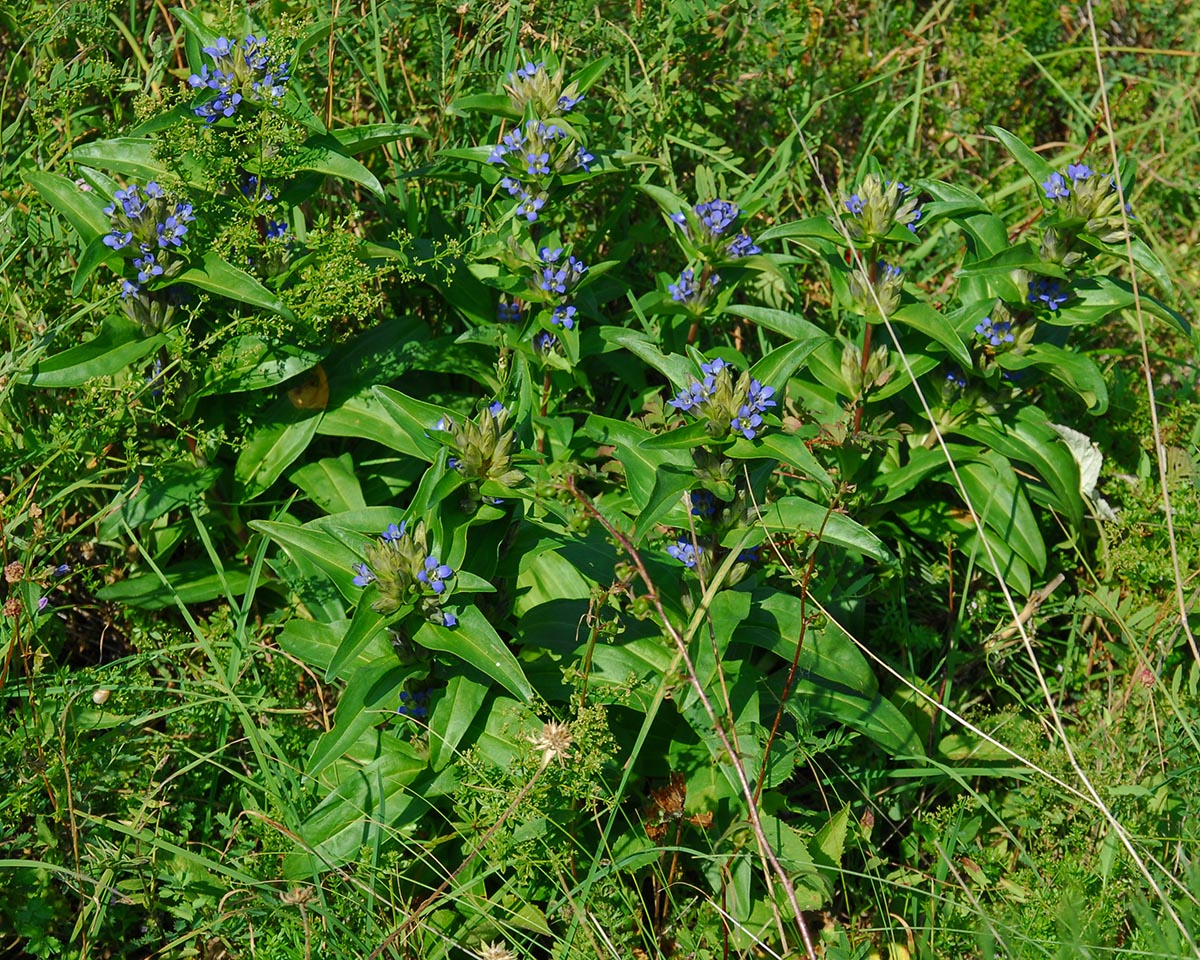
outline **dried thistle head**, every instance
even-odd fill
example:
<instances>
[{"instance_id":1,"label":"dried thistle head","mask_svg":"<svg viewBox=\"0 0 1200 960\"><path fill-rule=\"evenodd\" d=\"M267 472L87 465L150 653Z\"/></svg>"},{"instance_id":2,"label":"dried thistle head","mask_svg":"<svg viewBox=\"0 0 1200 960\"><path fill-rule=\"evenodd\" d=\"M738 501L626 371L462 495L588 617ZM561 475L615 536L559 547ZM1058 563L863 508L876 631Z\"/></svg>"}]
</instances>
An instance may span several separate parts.
<instances>
[{"instance_id":1,"label":"dried thistle head","mask_svg":"<svg viewBox=\"0 0 1200 960\"><path fill-rule=\"evenodd\" d=\"M481 960L516 960L516 956L507 946L503 941L486 943L481 942L477 956Z\"/></svg>"},{"instance_id":2,"label":"dried thistle head","mask_svg":"<svg viewBox=\"0 0 1200 960\"><path fill-rule=\"evenodd\" d=\"M557 758L562 763L574 743L568 724L552 721L545 724L540 734L530 738L534 748L542 753L542 765L546 766L553 760Z\"/></svg>"}]
</instances>

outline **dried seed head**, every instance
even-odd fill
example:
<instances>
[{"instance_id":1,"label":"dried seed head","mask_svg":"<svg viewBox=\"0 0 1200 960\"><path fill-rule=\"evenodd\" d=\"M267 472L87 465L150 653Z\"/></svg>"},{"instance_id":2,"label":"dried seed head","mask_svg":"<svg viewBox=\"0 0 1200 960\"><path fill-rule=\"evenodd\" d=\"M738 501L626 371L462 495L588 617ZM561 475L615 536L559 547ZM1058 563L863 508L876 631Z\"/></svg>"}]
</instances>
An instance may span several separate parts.
<instances>
[{"instance_id":1,"label":"dried seed head","mask_svg":"<svg viewBox=\"0 0 1200 960\"><path fill-rule=\"evenodd\" d=\"M535 749L542 752L542 766L547 765L553 759L563 760L573 745L573 738L567 724L553 721L544 725L542 732L531 739Z\"/></svg>"}]
</instances>

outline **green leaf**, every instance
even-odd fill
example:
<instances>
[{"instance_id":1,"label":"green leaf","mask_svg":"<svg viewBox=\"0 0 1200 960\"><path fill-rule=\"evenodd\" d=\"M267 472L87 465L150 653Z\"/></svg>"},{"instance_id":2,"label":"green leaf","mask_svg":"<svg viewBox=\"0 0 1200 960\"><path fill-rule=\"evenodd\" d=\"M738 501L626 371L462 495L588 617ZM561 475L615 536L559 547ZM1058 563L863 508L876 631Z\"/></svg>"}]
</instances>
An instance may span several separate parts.
<instances>
[{"instance_id":1,"label":"green leaf","mask_svg":"<svg viewBox=\"0 0 1200 960\"><path fill-rule=\"evenodd\" d=\"M396 620L396 616L386 616L375 611L367 600L374 592L368 591L356 607L350 625L329 662L325 678L327 682L340 674L348 663L358 658L372 643L385 634L388 625Z\"/></svg>"},{"instance_id":2,"label":"green leaf","mask_svg":"<svg viewBox=\"0 0 1200 960\"><path fill-rule=\"evenodd\" d=\"M334 514L365 508L366 504L350 453L346 452L337 458L328 457L303 466L292 472L289 479L326 512Z\"/></svg>"},{"instance_id":3,"label":"green leaf","mask_svg":"<svg viewBox=\"0 0 1200 960\"><path fill-rule=\"evenodd\" d=\"M245 570L238 568L227 569L222 577L207 559L181 563L163 570L166 583L155 573L144 574L100 588L96 593L97 599L120 603L143 609L155 610L174 606L177 598L184 604L204 603L224 596L226 584L235 595L243 594L249 584L249 575Z\"/></svg>"},{"instance_id":4,"label":"green leaf","mask_svg":"<svg viewBox=\"0 0 1200 960\"><path fill-rule=\"evenodd\" d=\"M1087 356L1047 343L1031 343L1023 354L1003 353L996 357L997 364L1004 369L1017 370L1033 367L1040 369L1068 386L1082 398L1093 415L1103 414L1108 406L1108 394L1103 374L1097 365Z\"/></svg>"},{"instance_id":5,"label":"green leaf","mask_svg":"<svg viewBox=\"0 0 1200 960\"><path fill-rule=\"evenodd\" d=\"M524 702L529 702L533 695L533 691L516 658L495 631L490 622L473 604L464 608L458 616L458 625L452 629L426 622L413 633L413 642L424 648L449 654L465 661L501 685Z\"/></svg>"},{"instance_id":6,"label":"green leaf","mask_svg":"<svg viewBox=\"0 0 1200 960\"><path fill-rule=\"evenodd\" d=\"M176 282L186 282L206 291L240 302L265 309L291 320L296 319L288 307L251 275L231 265L212 250L203 255L200 263L185 271L176 278Z\"/></svg>"},{"instance_id":7,"label":"green leaf","mask_svg":"<svg viewBox=\"0 0 1200 960\"><path fill-rule=\"evenodd\" d=\"M309 139L297 150L294 160L297 169L311 171L359 184L369 190L381 200L384 196L383 188L374 174L360 163L347 155L336 138L326 135L318 135Z\"/></svg>"},{"instance_id":8,"label":"green leaf","mask_svg":"<svg viewBox=\"0 0 1200 960\"><path fill-rule=\"evenodd\" d=\"M235 466L234 477L243 489L241 494L249 500L265 491L307 448L316 432L321 415L298 411L298 418L292 422L270 423L255 431L240 452Z\"/></svg>"},{"instance_id":9,"label":"green leaf","mask_svg":"<svg viewBox=\"0 0 1200 960\"><path fill-rule=\"evenodd\" d=\"M644 333L626 328L604 325L600 331L600 335L606 342L615 344L628 350L657 370L678 389L684 388L695 376L695 367L689 359L678 355L664 355L654 340Z\"/></svg>"},{"instance_id":10,"label":"green leaf","mask_svg":"<svg viewBox=\"0 0 1200 960\"><path fill-rule=\"evenodd\" d=\"M985 202L973 192L962 186L941 181L921 179L917 183L917 188L937 198L923 207L925 217L936 223L937 219L950 219L960 228L974 244L971 254L979 256L996 254L1009 247L1006 223L999 217L995 216Z\"/></svg>"},{"instance_id":11,"label":"green leaf","mask_svg":"<svg viewBox=\"0 0 1200 960\"><path fill-rule=\"evenodd\" d=\"M139 180L158 180L168 178L169 171L153 154L155 140L148 138L120 137L114 139L91 141L80 145L71 150L70 160L91 166L114 171Z\"/></svg>"},{"instance_id":12,"label":"green leaf","mask_svg":"<svg viewBox=\"0 0 1200 960\"><path fill-rule=\"evenodd\" d=\"M770 431L752 441L740 440L724 451L727 456L737 459L749 459L767 456L776 458L827 489L832 490L834 485L831 477L812 453L804 439L794 434L786 434Z\"/></svg>"},{"instance_id":13,"label":"green leaf","mask_svg":"<svg viewBox=\"0 0 1200 960\"><path fill-rule=\"evenodd\" d=\"M615 445L616 458L622 463L631 495L639 508L646 508L655 498L658 470L664 466L690 471L692 467L691 457L685 453L655 448L652 443L659 438L628 422L593 415L588 416L582 432L599 443Z\"/></svg>"},{"instance_id":14,"label":"green leaf","mask_svg":"<svg viewBox=\"0 0 1200 960\"><path fill-rule=\"evenodd\" d=\"M1001 127L989 124L986 129L999 139L1004 147L1025 170L1037 189L1039 198L1043 200L1043 206L1053 202L1046 200L1041 186L1054 172L1050 164L1024 144L1018 137Z\"/></svg>"},{"instance_id":15,"label":"green leaf","mask_svg":"<svg viewBox=\"0 0 1200 960\"><path fill-rule=\"evenodd\" d=\"M457 112L482 112L513 119L520 119L521 115L513 106L509 96L502 94L474 94L455 99L450 105L450 109Z\"/></svg>"},{"instance_id":16,"label":"green leaf","mask_svg":"<svg viewBox=\"0 0 1200 960\"><path fill-rule=\"evenodd\" d=\"M393 419L388 416L381 401L374 393L374 388L369 388L362 393L349 397L336 407L328 408L318 427L318 433L323 435L359 438L376 442L387 448L417 456L424 461L429 459L417 453L415 447L408 440L408 435L398 429Z\"/></svg>"},{"instance_id":17,"label":"green leaf","mask_svg":"<svg viewBox=\"0 0 1200 960\"><path fill-rule=\"evenodd\" d=\"M248 524L251 528L267 536L290 554L301 556L326 574L344 598L356 602L360 599L363 590L353 584L354 569L361 560L360 556L338 539L327 532L291 523L253 520Z\"/></svg>"},{"instance_id":18,"label":"green leaf","mask_svg":"<svg viewBox=\"0 0 1200 960\"><path fill-rule=\"evenodd\" d=\"M107 215L102 212L106 203L92 191L84 191L72 180L55 174L39 171L23 172L24 179L34 187L42 198L56 210L63 215L84 241L88 243L110 231L112 225Z\"/></svg>"},{"instance_id":19,"label":"green leaf","mask_svg":"<svg viewBox=\"0 0 1200 960\"><path fill-rule=\"evenodd\" d=\"M408 678L414 671L414 667L398 664L394 653L355 669L339 700L335 715L334 727L318 740L305 768L305 776L316 776L330 764L342 757L348 748L367 730L394 713L400 691Z\"/></svg>"},{"instance_id":20,"label":"green leaf","mask_svg":"<svg viewBox=\"0 0 1200 960\"><path fill-rule=\"evenodd\" d=\"M322 360L323 354L256 334L245 334L223 343L206 371L202 395L225 394L259 390L279 384L310 369Z\"/></svg>"},{"instance_id":21,"label":"green leaf","mask_svg":"<svg viewBox=\"0 0 1200 960\"><path fill-rule=\"evenodd\" d=\"M1038 571L1044 569L1046 561L1045 545L1035 518L1011 465L1000 455L988 455L985 460L978 460L958 465L958 473L975 513L983 518L983 523L995 531L1001 541L1009 545L1025 562Z\"/></svg>"},{"instance_id":22,"label":"green leaf","mask_svg":"<svg viewBox=\"0 0 1200 960\"><path fill-rule=\"evenodd\" d=\"M456 674L447 683L445 695L438 701L429 719L429 765L432 770L439 771L456 758L458 746L478 715L488 696L489 687L464 674Z\"/></svg>"},{"instance_id":23,"label":"green leaf","mask_svg":"<svg viewBox=\"0 0 1200 960\"><path fill-rule=\"evenodd\" d=\"M350 625L349 620L338 620L332 623L294 618L287 622L277 638L280 647L303 663L324 674ZM385 633L377 635L369 645L362 650L354 660L347 662L338 677L345 680L357 667L395 654L390 640Z\"/></svg>"},{"instance_id":24,"label":"green leaf","mask_svg":"<svg viewBox=\"0 0 1200 960\"><path fill-rule=\"evenodd\" d=\"M776 332L797 341L807 341L816 338L831 339L828 334L819 327L797 315L786 311L751 305L731 304L724 308L724 313L743 317L762 327Z\"/></svg>"},{"instance_id":25,"label":"green leaf","mask_svg":"<svg viewBox=\"0 0 1200 960\"><path fill-rule=\"evenodd\" d=\"M817 239L845 245L845 239L835 225L826 216L818 216L799 221L795 221L770 227L757 236L757 243L779 239L790 239L794 240Z\"/></svg>"},{"instance_id":26,"label":"green leaf","mask_svg":"<svg viewBox=\"0 0 1200 960\"><path fill-rule=\"evenodd\" d=\"M123 254L105 244L106 235L92 238L88 244L77 266L71 289L72 296L79 296L87 280L100 265L109 264L118 274L122 272L124 261Z\"/></svg>"},{"instance_id":27,"label":"green leaf","mask_svg":"<svg viewBox=\"0 0 1200 960\"><path fill-rule=\"evenodd\" d=\"M750 375L765 385L773 385L781 397L785 390L787 381L797 369L801 367L816 348L830 339L827 335L821 334L801 341L795 341L774 349L751 367Z\"/></svg>"},{"instance_id":28,"label":"green leaf","mask_svg":"<svg viewBox=\"0 0 1200 960\"><path fill-rule=\"evenodd\" d=\"M962 277L983 276L999 276L1007 278L1014 270L1023 269L1042 275L1065 279L1068 275L1059 265L1044 261L1039 252L1035 249L1030 241L1023 241L1009 247L998 254L961 266L957 274Z\"/></svg>"},{"instance_id":29,"label":"green leaf","mask_svg":"<svg viewBox=\"0 0 1200 960\"><path fill-rule=\"evenodd\" d=\"M164 466L158 476L129 478L128 490L119 495L99 524L98 535L101 540L110 541L120 536L126 525L134 529L173 510L178 510L203 499L203 494L212 488L222 471L218 466L202 469L181 464Z\"/></svg>"},{"instance_id":30,"label":"green leaf","mask_svg":"<svg viewBox=\"0 0 1200 960\"><path fill-rule=\"evenodd\" d=\"M763 507L760 517L755 517L760 535L752 538L747 545L752 545L762 540L766 533L785 533L790 536L804 533L814 535L823 528L822 542L858 551L881 562L891 562L894 558L882 541L867 529L843 514L832 512L826 507L798 496L788 496ZM722 539L723 546L733 546L744 532L735 528Z\"/></svg>"},{"instance_id":31,"label":"green leaf","mask_svg":"<svg viewBox=\"0 0 1200 960\"><path fill-rule=\"evenodd\" d=\"M925 752L919 736L905 716L890 702L877 693L872 696L859 695L834 683L806 677L796 683L792 698L805 704L804 708L794 710L802 719L815 709L859 731L893 755L908 756L923 756Z\"/></svg>"},{"instance_id":32,"label":"green leaf","mask_svg":"<svg viewBox=\"0 0 1200 960\"><path fill-rule=\"evenodd\" d=\"M81 385L96 377L113 375L165 344L165 337L160 334L146 339L139 325L124 316L111 315L104 320L98 334L91 340L34 363L32 371L18 375L18 379L32 386L50 388L72 387Z\"/></svg>"},{"instance_id":33,"label":"green leaf","mask_svg":"<svg viewBox=\"0 0 1200 960\"><path fill-rule=\"evenodd\" d=\"M434 429L439 420L448 415L444 409L415 399L388 387L376 386L373 392L391 423L387 445L392 448L432 463L436 460L444 446L428 436L428 431Z\"/></svg>"},{"instance_id":34,"label":"green leaf","mask_svg":"<svg viewBox=\"0 0 1200 960\"><path fill-rule=\"evenodd\" d=\"M419 752L398 737L386 735L381 738L381 755L343 779L334 790L325 797L300 828L299 835L312 854L297 851L287 857L282 868L288 879L311 881L314 873L341 866L356 859L364 846L374 847L381 836L417 796L408 788L427 766Z\"/></svg>"},{"instance_id":35,"label":"green leaf","mask_svg":"<svg viewBox=\"0 0 1200 960\"><path fill-rule=\"evenodd\" d=\"M918 331L948 349L953 358L965 368L970 369L973 365L970 352L950 321L930 305L921 300L912 299L904 303L889 316L890 320L904 324Z\"/></svg>"},{"instance_id":36,"label":"green leaf","mask_svg":"<svg viewBox=\"0 0 1200 960\"><path fill-rule=\"evenodd\" d=\"M398 140L410 138L424 138L428 134L421 128L410 124L388 123L373 123L332 131L332 135L337 141L342 151L349 156Z\"/></svg>"}]
</instances>

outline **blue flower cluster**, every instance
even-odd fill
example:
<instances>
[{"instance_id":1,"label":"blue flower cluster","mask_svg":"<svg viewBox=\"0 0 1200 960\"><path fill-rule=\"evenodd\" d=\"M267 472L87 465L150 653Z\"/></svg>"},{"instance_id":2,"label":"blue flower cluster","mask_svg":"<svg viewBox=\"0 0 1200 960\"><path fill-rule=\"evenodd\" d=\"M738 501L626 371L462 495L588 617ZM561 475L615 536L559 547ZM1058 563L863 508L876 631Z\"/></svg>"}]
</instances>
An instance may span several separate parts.
<instances>
[{"instance_id":1,"label":"blue flower cluster","mask_svg":"<svg viewBox=\"0 0 1200 960\"><path fill-rule=\"evenodd\" d=\"M395 612L407 603L412 603L429 618L445 624L445 612L440 610L439 604L447 595L448 582L454 575L453 569L427 548L424 524L418 522L414 528L409 528L406 522L390 524L380 535L378 541L367 547L367 561L356 565L353 583L362 588L374 582L377 586L380 598L372 605L377 611L386 614Z\"/></svg>"},{"instance_id":2,"label":"blue flower cluster","mask_svg":"<svg viewBox=\"0 0 1200 960\"><path fill-rule=\"evenodd\" d=\"M1067 165L1067 177L1070 181L1070 185L1060 172L1053 172L1049 178L1041 184L1047 198L1051 200L1067 199L1071 195L1071 186L1087 180L1096 174L1085 163Z\"/></svg>"},{"instance_id":3,"label":"blue flower cluster","mask_svg":"<svg viewBox=\"0 0 1200 960\"><path fill-rule=\"evenodd\" d=\"M1015 339L1012 329L1012 324L1008 321L993 321L991 317L986 317L978 323L974 329L975 334L984 340L993 348L1013 343ZM952 379L948 376L948 380Z\"/></svg>"},{"instance_id":4,"label":"blue flower cluster","mask_svg":"<svg viewBox=\"0 0 1200 960\"><path fill-rule=\"evenodd\" d=\"M140 293L140 285L163 275L170 269L174 274L182 265L182 261L171 262L170 252L181 247L188 232L187 225L195 220L192 203L172 201L155 181L149 181L143 190L136 183L114 193L114 202L103 210L110 219L111 230L103 239L103 243L115 251L128 249L139 254L131 260L137 276L136 283L128 279L122 280L121 297L127 298Z\"/></svg>"},{"instance_id":5,"label":"blue flower cluster","mask_svg":"<svg viewBox=\"0 0 1200 960\"><path fill-rule=\"evenodd\" d=\"M754 242L753 238L743 230L727 241L722 240L729 229L735 224L741 213L740 209L734 202L718 198L711 201L702 202L692 207L692 219L696 225L700 242L717 246L720 254L732 260L761 253L761 249ZM670 220L690 234L689 214L681 211L669 215Z\"/></svg>"},{"instance_id":6,"label":"blue flower cluster","mask_svg":"<svg viewBox=\"0 0 1200 960\"><path fill-rule=\"evenodd\" d=\"M1057 310L1069 299L1070 293L1065 290L1057 279L1045 277L1036 277L1028 282L1028 302L1035 305L1041 303L1052 312Z\"/></svg>"},{"instance_id":7,"label":"blue flower cluster","mask_svg":"<svg viewBox=\"0 0 1200 960\"><path fill-rule=\"evenodd\" d=\"M577 311L575 306L568 302L570 294L588 272L588 266L572 254L563 259L564 248L542 247L539 251L538 272L534 279L539 297L552 303L551 323L569 330L575 328Z\"/></svg>"},{"instance_id":8,"label":"blue flower cluster","mask_svg":"<svg viewBox=\"0 0 1200 960\"><path fill-rule=\"evenodd\" d=\"M491 150L486 162L505 168L499 185L517 200L517 214L530 222L536 221L547 200L553 175L579 170L588 171L595 158L574 140L557 124L531 119L514 128Z\"/></svg>"},{"instance_id":9,"label":"blue flower cluster","mask_svg":"<svg viewBox=\"0 0 1200 960\"><path fill-rule=\"evenodd\" d=\"M223 117L233 117L243 102L275 102L283 96L284 86L289 79L289 63L277 61L268 51L266 38L250 34L239 44L223 36L218 38L214 45L202 48L213 60L214 66L203 65L199 74L189 76L189 83L193 88L215 91L217 96L193 109L194 114L211 124Z\"/></svg>"},{"instance_id":10,"label":"blue flower cluster","mask_svg":"<svg viewBox=\"0 0 1200 960\"><path fill-rule=\"evenodd\" d=\"M687 268L682 271L677 282L667 286L673 300L697 315L702 313L720 283L720 276L716 273L697 279L692 268Z\"/></svg>"},{"instance_id":11,"label":"blue flower cluster","mask_svg":"<svg viewBox=\"0 0 1200 960\"><path fill-rule=\"evenodd\" d=\"M745 374L735 383L732 374L733 368L726 362L719 358L701 365L703 380L694 380L667 404L677 410L708 419L710 432L715 436L723 436L731 432L740 434L748 440L754 439L761 431L764 423L762 414L775 405L774 389Z\"/></svg>"},{"instance_id":12,"label":"blue flower cluster","mask_svg":"<svg viewBox=\"0 0 1200 960\"><path fill-rule=\"evenodd\" d=\"M400 715L418 719L428 716L429 690L423 690L412 693L406 690L399 693L400 704L395 712ZM449 615L443 613L444 617Z\"/></svg>"},{"instance_id":13,"label":"blue flower cluster","mask_svg":"<svg viewBox=\"0 0 1200 960\"><path fill-rule=\"evenodd\" d=\"M899 181L884 180L875 174L867 174L855 192L843 196L843 203L850 216L846 226L852 238L856 240L873 242L883 238L897 225L902 225L915 234L922 212L916 199L910 196L913 188Z\"/></svg>"},{"instance_id":14,"label":"blue flower cluster","mask_svg":"<svg viewBox=\"0 0 1200 960\"><path fill-rule=\"evenodd\" d=\"M532 103L540 115L547 116L557 113L565 114L571 112L583 99L583 94L579 93L575 84L562 88L562 70L552 77L543 61L525 63L508 74L508 83L504 86L516 110L523 113L525 105Z\"/></svg>"}]
</instances>

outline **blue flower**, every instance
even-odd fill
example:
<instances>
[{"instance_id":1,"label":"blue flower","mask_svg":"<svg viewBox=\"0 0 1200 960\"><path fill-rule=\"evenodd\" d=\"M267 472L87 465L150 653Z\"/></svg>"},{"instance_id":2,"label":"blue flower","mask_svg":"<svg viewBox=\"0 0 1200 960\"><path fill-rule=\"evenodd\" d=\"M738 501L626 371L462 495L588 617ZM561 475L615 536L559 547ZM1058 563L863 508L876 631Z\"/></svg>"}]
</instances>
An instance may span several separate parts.
<instances>
[{"instance_id":1,"label":"blue flower","mask_svg":"<svg viewBox=\"0 0 1200 960\"><path fill-rule=\"evenodd\" d=\"M535 153L531 152L526 154L526 172L532 176L549 173L549 152L543 152Z\"/></svg>"},{"instance_id":2,"label":"blue flower","mask_svg":"<svg viewBox=\"0 0 1200 960\"><path fill-rule=\"evenodd\" d=\"M442 611L441 616L442 626L448 628L452 628L456 627L458 623L458 619L456 615L449 611Z\"/></svg>"},{"instance_id":3,"label":"blue flower","mask_svg":"<svg viewBox=\"0 0 1200 960\"><path fill-rule=\"evenodd\" d=\"M583 147L578 147L575 159L576 167L590 173L590 165L595 161L595 157Z\"/></svg>"},{"instance_id":4,"label":"blue flower","mask_svg":"<svg viewBox=\"0 0 1200 960\"><path fill-rule=\"evenodd\" d=\"M558 106L561 111L565 113L570 112L584 98L583 94L572 97L563 93L558 100Z\"/></svg>"},{"instance_id":5,"label":"blue flower","mask_svg":"<svg viewBox=\"0 0 1200 960\"><path fill-rule=\"evenodd\" d=\"M701 372L708 376L715 376L723 370L732 369L731 365L723 359L719 357L701 364Z\"/></svg>"},{"instance_id":6,"label":"blue flower","mask_svg":"<svg viewBox=\"0 0 1200 960\"><path fill-rule=\"evenodd\" d=\"M847 209L851 214L856 216L861 214L865 207L865 202L862 197L855 193L845 200L845 205Z\"/></svg>"},{"instance_id":7,"label":"blue flower","mask_svg":"<svg viewBox=\"0 0 1200 960\"><path fill-rule=\"evenodd\" d=\"M1015 339L1010 321L993 322L990 317L986 317L973 329L975 333L984 339L993 347L998 347L1006 343L1013 343Z\"/></svg>"},{"instance_id":8,"label":"blue flower","mask_svg":"<svg viewBox=\"0 0 1200 960\"><path fill-rule=\"evenodd\" d=\"M521 321L522 310L521 306L518 302L514 301L510 303L501 301L497 307L497 321L503 323L515 323Z\"/></svg>"},{"instance_id":9,"label":"blue flower","mask_svg":"<svg viewBox=\"0 0 1200 960\"><path fill-rule=\"evenodd\" d=\"M1063 177L1060 173L1055 172L1050 175L1048 180L1043 182L1042 186L1047 198L1053 200L1066 198L1070 195L1070 191L1067 186Z\"/></svg>"},{"instance_id":10,"label":"blue flower","mask_svg":"<svg viewBox=\"0 0 1200 960\"><path fill-rule=\"evenodd\" d=\"M146 252L142 258L135 258L133 262L134 267L138 270L137 278L139 283L146 283L153 277L162 275L163 271L163 266L157 263L153 253Z\"/></svg>"},{"instance_id":11,"label":"blue flower","mask_svg":"<svg viewBox=\"0 0 1200 960\"><path fill-rule=\"evenodd\" d=\"M768 407L776 406L776 402L772 398L775 391L773 387L763 385L756 379L751 379L748 391L748 402L750 407L760 412L765 412Z\"/></svg>"},{"instance_id":12,"label":"blue flower","mask_svg":"<svg viewBox=\"0 0 1200 960\"><path fill-rule=\"evenodd\" d=\"M758 254L762 251L754 242L749 234L742 232L732 239L727 246L725 252L729 258L739 258Z\"/></svg>"},{"instance_id":13,"label":"blue flower","mask_svg":"<svg viewBox=\"0 0 1200 960\"><path fill-rule=\"evenodd\" d=\"M576 308L572 305L562 305L555 307L551 319L552 324L562 326L566 329L573 329L575 322L574 318L576 313Z\"/></svg>"},{"instance_id":14,"label":"blue flower","mask_svg":"<svg viewBox=\"0 0 1200 960\"><path fill-rule=\"evenodd\" d=\"M538 218L538 214L545 204L545 197L540 195L535 196L523 190L520 197L520 201L517 208L517 212L521 215L525 217L528 222L535 222Z\"/></svg>"},{"instance_id":15,"label":"blue flower","mask_svg":"<svg viewBox=\"0 0 1200 960\"><path fill-rule=\"evenodd\" d=\"M730 427L732 431L741 433L746 439L751 440L756 436L756 432L763 422L763 417L748 405L744 405L739 408L738 416L731 420Z\"/></svg>"},{"instance_id":16,"label":"blue flower","mask_svg":"<svg viewBox=\"0 0 1200 960\"><path fill-rule=\"evenodd\" d=\"M497 400L491 403L488 408L489 412L493 417L497 417L506 411L504 404Z\"/></svg>"},{"instance_id":17,"label":"blue flower","mask_svg":"<svg viewBox=\"0 0 1200 960\"><path fill-rule=\"evenodd\" d=\"M1028 288L1028 300L1031 304L1042 303L1051 311L1057 311L1061 305L1069 299L1069 293L1063 290L1058 280L1045 277L1039 277L1029 281Z\"/></svg>"},{"instance_id":18,"label":"blue flower","mask_svg":"<svg viewBox=\"0 0 1200 960\"><path fill-rule=\"evenodd\" d=\"M355 586L364 587L375 579L374 575L370 570L366 563L360 563L356 568L359 573L352 579Z\"/></svg>"},{"instance_id":19,"label":"blue flower","mask_svg":"<svg viewBox=\"0 0 1200 960\"><path fill-rule=\"evenodd\" d=\"M137 295L140 291L140 287L128 279L122 280L120 298L125 299Z\"/></svg>"},{"instance_id":20,"label":"blue flower","mask_svg":"<svg viewBox=\"0 0 1200 960\"><path fill-rule=\"evenodd\" d=\"M696 567L698 559L695 545L689 541L680 539L674 544L667 546L667 552L669 555L683 563L685 567L690 568Z\"/></svg>"},{"instance_id":21,"label":"blue flower","mask_svg":"<svg viewBox=\"0 0 1200 960\"><path fill-rule=\"evenodd\" d=\"M694 209L697 216L707 231L714 237L720 236L737 218L740 212L739 207L730 201L719 199L715 200L698 204Z\"/></svg>"},{"instance_id":22,"label":"blue flower","mask_svg":"<svg viewBox=\"0 0 1200 960\"><path fill-rule=\"evenodd\" d=\"M946 374L945 380L947 384L954 388L963 389L967 386L967 380L961 371L957 370L952 370ZM975 332L979 332L978 326Z\"/></svg>"},{"instance_id":23,"label":"blue flower","mask_svg":"<svg viewBox=\"0 0 1200 960\"><path fill-rule=\"evenodd\" d=\"M183 237L187 232L187 227L176 215L170 215L161 223L157 225L157 234L158 244L161 249L170 246L181 246Z\"/></svg>"},{"instance_id":24,"label":"blue flower","mask_svg":"<svg viewBox=\"0 0 1200 960\"><path fill-rule=\"evenodd\" d=\"M115 250L119 250L131 243L133 236L132 232L114 228L111 233L105 236L102 242L106 245Z\"/></svg>"},{"instance_id":25,"label":"blue flower","mask_svg":"<svg viewBox=\"0 0 1200 960\"><path fill-rule=\"evenodd\" d=\"M399 525L392 523L381 533L381 538L386 542L392 542L400 540L405 533L406 521L402 521Z\"/></svg>"},{"instance_id":26,"label":"blue flower","mask_svg":"<svg viewBox=\"0 0 1200 960\"><path fill-rule=\"evenodd\" d=\"M687 268L681 273L677 283L668 286L672 299L680 304L697 310L701 309L720 281L720 277L714 273L703 286L696 279L692 268Z\"/></svg>"},{"instance_id":27,"label":"blue flower","mask_svg":"<svg viewBox=\"0 0 1200 960\"><path fill-rule=\"evenodd\" d=\"M1094 175L1094 171L1083 162L1078 164L1069 164L1067 167L1067 174L1073 182L1078 182L1089 178Z\"/></svg>"},{"instance_id":28,"label":"blue flower","mask_svg":"<svg viewBox=\"0 0 1200 960\"><path fill-rule=\"evenodd\" d=\"M265 239L269 241L284 239L287 234L289 229L287 223L283 221L268 220L265 231Z\"/></svg>"},{"instance_id":29,"label":"blue flower","mask_svg":"<svg viewBox=\"0 0 1200 960\"><path fill-rule=\"evenodd\" d=\"M53 574L57 576L61 576L71 572L71 568L69 564L63 563L54 569Z\"/></svg>"},{"instance_id":30,"label":"blue flower","mask_svg":"<svg viewBox=\"0 0 1200 960\"><path fill-rule=\"evenodd\" d=\"M422 718L428 715L428 709L429 691L419 691L413 694L402 690L399 695L400 704L396 710L397 714L414 718Z\"/></svg>"},{"instance_id":31,"label":"blue flower","mask_svg":"<svg viewBox=\"0 0 1200 960\"><path fill-rule=\"evenodd\" d=\"M447 585L443 582L454 575L453 569L446 564L442 564L436 556L431 555L425 558L422 570L416 575L419 581L429 587L435 594L440 595L445 591Z\"/></svg>"},{"instance_id":32,"label":"blue flower","mask_svg":"<svg viewBox=\"0 0 1200 960\"><path fill-rule=\"evenodd\" d=\"M543 353L548 352L554 348L558 343L557 337L545 331L540 331L533 337L533 346L536 351Z\"/></svg>"}]
</instances>

